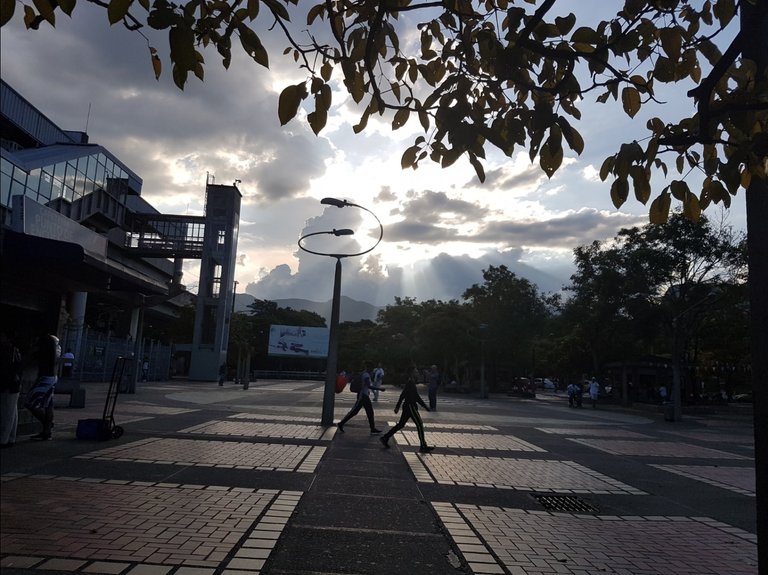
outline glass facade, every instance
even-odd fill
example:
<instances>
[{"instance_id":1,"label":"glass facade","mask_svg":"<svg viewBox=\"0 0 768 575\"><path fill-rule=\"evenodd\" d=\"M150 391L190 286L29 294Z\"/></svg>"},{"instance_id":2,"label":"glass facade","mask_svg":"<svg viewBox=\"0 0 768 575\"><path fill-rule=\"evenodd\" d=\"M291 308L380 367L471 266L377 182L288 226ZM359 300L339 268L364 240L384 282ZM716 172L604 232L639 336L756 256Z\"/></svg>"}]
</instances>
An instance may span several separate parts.
<instances>
[{"instance_id":1,"label":"glass facade","mask_svg":"<svg viewBox=\"0 0 768 575\"><path fill-rule=\"evenodd\" d=\"M46 204L59 199L74 202L98 190L105 190L117 197L122 193L128 191L129 174L102 152L95 152L66 161L54 163L27 171L14 164L6 157L0 158L0 202L4 208L11 210L12 195L23 194L39 203Z\"/></svg>"}]
</instances>

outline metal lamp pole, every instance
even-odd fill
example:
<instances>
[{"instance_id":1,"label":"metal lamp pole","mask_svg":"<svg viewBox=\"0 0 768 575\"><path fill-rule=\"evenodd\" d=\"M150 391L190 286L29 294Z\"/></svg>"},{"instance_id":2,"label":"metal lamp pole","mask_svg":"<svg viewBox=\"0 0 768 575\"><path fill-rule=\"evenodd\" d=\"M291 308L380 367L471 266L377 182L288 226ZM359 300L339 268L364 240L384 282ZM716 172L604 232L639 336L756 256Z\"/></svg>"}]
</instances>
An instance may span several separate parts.
<instances>
[{"instance_id":1,"label":"metal lamp pole","mask_svg":"<svg viewBox=\"0 0 768 575\"><path fill-rule=\"evenodd\" d=\"M301 237L298 241L299 248L309 253L336 258L332 306L329 333L329 346L327 358L326 374L321 421L322 425L329 426L333 425L334 413L335 392L338 358L338 331L340 312L341 275L341 258L359 256L373 250L381 241L383 237L383 227L378 217L365 207L347 201L334 198L325 198L321 200L321 204L330 205L340 208L351 206L359 208L368 212L375 218L379 225L379 237L373 246L366 250L360 252L345 254L318 252L308 249L302 244L307 238L318 235L328 234L338 236L355 234L352 229L335 229L328 231L314 232Z\"/></svg>"}]
</instances>

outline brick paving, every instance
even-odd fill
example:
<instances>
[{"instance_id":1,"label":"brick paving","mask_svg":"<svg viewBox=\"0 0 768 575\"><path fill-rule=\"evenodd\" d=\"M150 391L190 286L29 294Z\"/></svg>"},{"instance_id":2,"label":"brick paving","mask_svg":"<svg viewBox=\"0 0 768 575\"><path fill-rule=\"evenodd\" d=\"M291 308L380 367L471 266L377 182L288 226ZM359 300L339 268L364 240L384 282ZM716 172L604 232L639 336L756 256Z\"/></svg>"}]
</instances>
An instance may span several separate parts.
<instances>
[{"instance_id":1,"label":"brick paving","mask_svg":"<svg viewBox=\"0 0 768 575\"><path fill-rule=\"evenodd\" d=\"M432 481L443 484L461 485L532 491L554 491L560 493L626 494L643 495L643 491L571 461L518 459L431 454L424 456L406 451L405 457L419 481Z\"/></svg>"},{"instance_id":2,"label":"brick paving","mask_svg":"<svg viewBox=\"0 0 768 575\"><path fill-rule=\"evenodd\" d=\"M226 441L215 441L162 438L150 438L95 451L77 457L83 459L91 459L125 461L160 464L209 466L213 467L257 470L313 472L325 448L300 445L291 445Z\"/></svg>"},{"instance_id":3,"label":"brick paving","mask_svg":"<svg viewBox=\"0 0 768 575\"><path fill-rule=\"evenodd\" d=\"M88 478L48 478L32 477L4 478L2 489L2 555L29 557L40 556L81 560L79 565L71 564L65 570L76 570L88 560L217 568L234 549L280 492L272 490L111 481ZM5 557L4 567L14 563Z\"/></svg>"},{"instance_id":4,"label":"brick paving","mask_svg":"<svg viewBox=\"0 0 768 575\"><path fill-rule=\"evenodd\" d=\"M744 495L755 497L756 486L755 481L755 470L751 467L735 467L688 465L653 465L653 467L660 469L738 493Z\"/></svg>"},{"instance_id":5,"label":"brick paving","mask_svg":"<svg viewBox=\"0 0 768 575\"><path fill-rule=\"evenodd\" d=\"M20 474L2 475L2 568L118 575L260 575L303 495L294 491ZM436 500L430 503L470 572L477 574L540 575L612 573L616 575L756 575L756 535L706 517L576 514L471 505L460 501ZM428 441L439 449L425 456L408 449L401 452L418 482L434 484L435 493L448 493L455 486L605 497L634 495L632 509L640 509L654 496L579 463L550 455L534 444L487 424L501 420L478 411L500 405L471 398L441 396L437 403L442 412L425 414ZM141 463L316 473L326 446L291 444L330 440L336 429L317 427L318 417L297 417L295 403L266 407L273 413L200 414L202 423L180 430L191 438L151 437L108 446L93 444L95 450L73 456L80 459L131 462L141 478ZM742 460L728 465L648 465L662 473L673 473L683 481L698 482L730 491L737 496L755 498L754 470L750 458L717 449L665 440L599 420L585 422L552 418L545 412L528 415L528 405L523 411L504 419L504 425L524 426L602 451L607 459L634 456ZM748 434L740 435L725 422L708 430L658 430L676 436L748 447ZM188 414L198 410L120 399L118 412L165 416ZM322 385L308 390L306 382L259 385L259 391L296 391L308 396L322 391ZM401 445L419 445L413 425L409 425L395 437ZM441 449L496 450L494 457L441 453ZM399 391L382 394L375 414L390 411ZM470 406L474 415L451 423L451 406ZM342 412L355 400L354 393L335 396ZM64 436L59 424L80 413L61 410L63 417L57 416L57 440ZM196 398L219 397L220 388L199 390ZM205 439L202 434L226 436L230 441ZM527 453L526 457L508 457L500 451ZM132 421L118 415L118 425ZM178 391L180 386L166 386L167 391ZM566 441L559 453L568 453ZM276 439L263 444L261 438Z\"/></svg>"},{"instance_id":6,"label":"brick paving","mask_svg":"<svg viewBox=\"0 0 768 575\"><path fill-rule=\"evenodd\" d=\"M427 434L427 442L436 447L475 449L517 451L544 452L547 451L514 436L495 434L496 435L484 434L451 433L441 432L431 432ZM397 435L398 441L403 440L408 446L420 446L417 432L402 430Z\"/></svg>"},{"instance_id":7,"label":"brick paving","mask_svg":"<svg viewBox=\"0 0 768 575\"><path fill-rule=\"evenodd\" d=\"M263 423L247 421L211 421L181 430L180 433L190 433L247 437L263 437L324 440L329 441L333 438L333 429L329 434L327 429L323 427L276 422L272 423Z\"/></svg>"},{"instance_id":8,"label":"brick paving","mask_svg":"<svg viewBox=\"0 0 768 575\"><path fill-rule=\"evenodd\" d=\"M684 443L652 441L633 441L586 439L577 439L569 438L569 440L615 455L673 457L682 458L723 459L750 459L743 456L723 451Z\"/></svg>"},{"instance_id":9,"label":"brick paving","mask_svg":"<svg viewBox=\"0 0 768 575\"><path fill-rule=\"evenodd\" d=\"M757 571L757 554L754 535L706 518L577 515L446 503L432 503L457 545L466 549L465 557L474 573L552 574L586 574L608 573L634 575L755 575Z\"/></svg>"}]
</instances>

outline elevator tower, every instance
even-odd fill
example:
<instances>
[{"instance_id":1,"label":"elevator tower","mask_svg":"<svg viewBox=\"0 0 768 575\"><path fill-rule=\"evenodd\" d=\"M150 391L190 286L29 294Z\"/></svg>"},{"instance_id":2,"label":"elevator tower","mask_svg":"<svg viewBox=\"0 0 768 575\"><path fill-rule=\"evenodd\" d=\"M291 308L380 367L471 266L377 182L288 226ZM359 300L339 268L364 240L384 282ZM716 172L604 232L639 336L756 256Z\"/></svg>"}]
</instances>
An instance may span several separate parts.
<instances>
[{"instance_id":1,"label":"elevator tower","mask_svg":"<svg viewBox=\"0 0 768 575\"><path fill-rule=\"evenodd\" d=\"M219 185L208 183L206 187L205 210L205 225L193 337L189 377L193 380L217 380L220 365L226 362L231 315L234 301L234 284L240 208L242 196L236 185Z\"/></svg>"}]
</instances>

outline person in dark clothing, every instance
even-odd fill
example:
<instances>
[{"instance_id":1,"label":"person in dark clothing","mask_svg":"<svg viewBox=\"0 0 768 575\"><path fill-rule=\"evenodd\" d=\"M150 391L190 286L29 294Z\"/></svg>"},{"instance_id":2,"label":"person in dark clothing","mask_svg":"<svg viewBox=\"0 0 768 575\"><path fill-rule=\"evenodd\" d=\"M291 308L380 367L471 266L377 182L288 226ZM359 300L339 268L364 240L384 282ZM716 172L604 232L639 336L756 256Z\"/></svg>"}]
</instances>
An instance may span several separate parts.
<instances>
[{"instance_id":1,"label":"person in dark clothing","mask_svg":"<svg viewBox=\"0 0 768 575\"><path fill-rule=\"evenodd\" d=\"M42 425L41 433L31 436L32 440L52 440L54 388L57 382L58 365L61 355L61 349L58 337L48 334L39 338L36 352L38 371L38 375L35 385L30 391L26 400L25 406Z\"/></svg>"},{"instance_id":2,"label":"person in dark clothing","mask_svg":"<svg viewBox=\"0 0 768 575\"><path fill-rule=\"evenodd\" d=\"M360 411L361 407L365 410L369 424L371 435L381 433L375 426L373 407L369 396L372 382L369 370L371 365L365 361L363 370L361 374L361 388L357 395L356 403L346 416L337 424L338 430L343 433L345 424Z\"/></svg>"},{"instance_id":3,"label":"person in dark clothing","mask_svg":"<svg viewBox=\"0 0 768 575\"><path fill-rule=\"evenodd\" d=\"M21 375L21 356L19 350L5 332L0 332L0 448L12 447L16 440L18 421L18 412L17 405L20 391Z\"/></svg>"},{"instance_id":4,"label":"person in dark clothing","mask_svg":"<svg viewBox=\"0 0 768 575\"><path fill-rule=\"evenodd\" d=\"M402 391L394 410L397 414L402 404L403 411L399 422L393 427L386 432L380 439L385 448L390 448L388 441L395 433L404 427L409 419L412 420L416 427L420 443L420 452L431 452L434 448L427 445L425 437L423 423L418 410L420 404L425 410L430 411L429 407L424 403L418 392L415 382L413 378L409 378Z\"/></svg>"}]
</instances>

